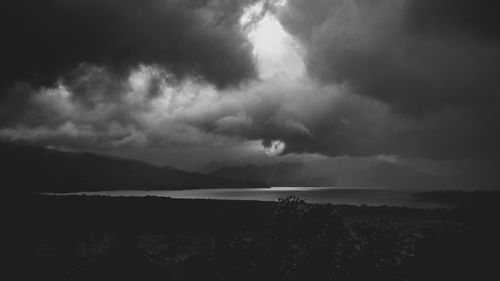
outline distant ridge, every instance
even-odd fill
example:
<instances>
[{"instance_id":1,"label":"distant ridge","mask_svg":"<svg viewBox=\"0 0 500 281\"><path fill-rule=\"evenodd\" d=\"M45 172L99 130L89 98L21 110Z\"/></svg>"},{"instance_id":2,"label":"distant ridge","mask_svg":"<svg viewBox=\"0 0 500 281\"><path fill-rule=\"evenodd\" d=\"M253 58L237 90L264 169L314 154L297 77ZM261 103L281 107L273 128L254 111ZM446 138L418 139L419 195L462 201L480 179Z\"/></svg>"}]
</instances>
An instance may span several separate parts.
<instances>
[{"instance_id":1,"label":"distant ridge","mask_svg":"<svg viewBox=\"0 0 500 281\"><path fill-rule=\"evenodd\" d=\"M230 165L227 164L229 163L223 162L212 161L196 169L196 172L207 175L212 173L222 168L226 168L225 167Z\"/></svg>"},{"instance_id":2,"label":"distant ridge","mask_svg":"<svg viewBox=\"0 0 500 281\"><path fill-rule=\"evenodd\" d=\"M58 192L62 193L82 191L129 190L168 190L214 188L232 188L265 187L261 184L254 184L236 180L222 178L177 170L171 167L159 167L139 161L85 152L80 153L59 151L38 146L7 142L0 142L0 165L3 192Z\"/></svg>"},{"instance_id":3,"label":"distant ridge","mask_svg":"<svg viewBox=\"0 0 500 281\"><path fill-rule=\"evenodd\" d=\"M379 161L369 165L354 165L347 163L332 165L320 161L315 163L280 162L275 164L259 165L228 166L217 169L209 175L221 178L260 182L267 185L274 186L302 186L317 187L324 186L328 187L335 186L399 188L412 188L419 189L430 186L445 186L442 179L432 174L425 174L419 171L406 167L400 166L384 161Z\"/></svg>"},{"instance_id":4,"label":"distant ridge","mask_svg":"<svg viewBox=\"0 0 500 281\"><path fill-rule=\"evenodd\" d=\"M259 166L255 165L251 165L222 167L209 174L210 175L223 178L232 179L238 178L244 181L252 179L255 181L275 186L321 186L325 181L321 179L304 177L305 176L297 177L298 172L304 167L304 163L289 163L281 162L276 164L271 164Z\"/></svg>"}]
</instances>

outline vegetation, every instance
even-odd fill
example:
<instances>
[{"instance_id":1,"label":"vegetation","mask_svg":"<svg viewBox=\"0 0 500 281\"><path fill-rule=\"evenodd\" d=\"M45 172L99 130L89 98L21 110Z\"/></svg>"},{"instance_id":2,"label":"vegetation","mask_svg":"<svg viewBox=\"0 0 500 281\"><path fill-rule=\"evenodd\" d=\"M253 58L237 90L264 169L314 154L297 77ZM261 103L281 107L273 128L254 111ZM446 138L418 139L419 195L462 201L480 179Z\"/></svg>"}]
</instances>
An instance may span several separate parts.
<instances>
[{"instance_id":1,"label":"vegetation","mask_svg":"<svg viewBox=\"0 0 500 281\"><path fill-rule=\"evenodd\" d=\"M391 214L399 213L399 219L382 215L368 220L366 214L375 214L372 208L367 208L363 219L357 218L349 208L327 204L309 204L296 197L286 197L275 203L198 200L181 200L153 198L114 198L75 196L31 196L10 199L6 205L18 211L3 222L8 225L3 254L12 263L8 268L23 280L483 280L494 279L496 257L499 252L499 228L495 222L496 214L481 214L492 220L478 220L476 225L463 220L462 213L453 211L421 211L409 209L390 209ZM37 213L21 208L28 205L38 209Z\"/></svg>"}]
</instances>

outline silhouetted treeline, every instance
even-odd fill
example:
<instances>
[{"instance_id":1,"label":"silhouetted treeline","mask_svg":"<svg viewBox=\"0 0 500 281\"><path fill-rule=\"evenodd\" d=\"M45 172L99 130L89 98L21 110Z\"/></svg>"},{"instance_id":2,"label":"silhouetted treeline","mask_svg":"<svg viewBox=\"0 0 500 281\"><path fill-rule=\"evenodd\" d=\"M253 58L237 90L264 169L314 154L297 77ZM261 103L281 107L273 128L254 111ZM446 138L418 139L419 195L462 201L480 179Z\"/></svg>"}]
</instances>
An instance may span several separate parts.
<instances>
[{"instance_id":1,"label":"silhouetted treeline","mask_svg":"<svg viewBox=\"0 0 500 281\"><path fill-rule=\"evenodd\" d=\"M264 202L201 200L183 200L151 197L141 198L112 198L93 196L25 196L3 199L2 221L5 226L2 255L8 262L9 271L20 280L441 280L495 280L497 258L500 248L497 213L475 213L476 221L456 210L420 210L404 208L336 206L329 204L309 204L296 197L283 198L278 203Z\"/></svg>"}]
</instances>

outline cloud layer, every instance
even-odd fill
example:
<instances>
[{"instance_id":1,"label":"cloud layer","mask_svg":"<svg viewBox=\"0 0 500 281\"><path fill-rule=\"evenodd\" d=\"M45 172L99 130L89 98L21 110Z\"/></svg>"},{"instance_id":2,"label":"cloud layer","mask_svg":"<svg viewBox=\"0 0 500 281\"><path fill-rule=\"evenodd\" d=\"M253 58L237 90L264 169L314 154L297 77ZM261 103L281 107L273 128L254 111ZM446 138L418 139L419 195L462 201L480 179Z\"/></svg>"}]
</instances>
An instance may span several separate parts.
<instances>
[{"instance_id":1,"label":"cloud layer","mask_svg":"<svg viewBox=\"0 0 500 281\"><path fill-rule=\"evenodd\" d=\"M497 1L478 1L462 0L458 1L384 0L373 1L363 0L319 0L311 1L291 0L279 13L279 17L286 30L299 39L305 49L305 58L309 75L326 84L346 84L357 94L382 102L402 118L409 119L412 125L398 136L397 146L409 146L396 152L405 154L417 151L421 154L447 157L480 154L499 155L495 143L499 142L500 76L500 30L496 13L499 7Z\"/></svg>"},{"instance_id":2,"label":"cloud layer","mask_svg":"<svg viewBox=\"0 0 500 281\"><path fill-rule=\"evenodd\" d=\"M48 86L82 63L104 66L115 73L127 75L131 67L135 67L139 64L160 64L177 77L182 77L196 75L220 87L237 84L256 75L249 43L239 29L239 20L244 6L252 0L231 1L225 0L53 0L42 1L30 0L28 1L4 1L0 6L2 43L0 55L2 66L0 78L0 87L5 88L17 81L27 81L40 85Z\"/></svg>"},{"instance_id":3,"label":"cloud layer","mask_svg":"<svg viewBox=\"0 0 500 281\"><path fill-rule=\"evenodd\" d=\"M4 138L30 140L49 145L108 150L118 148L207 147L228 146L260 140L270 154L318 154L330 156L360 156L391 155L419 159L494 158L499 156L500 130L499 97L500 43L492 1L480 1L370 0L290 0L284 6L271 2L261 5L264 12L247 26L240 25L240 18L248 9L251 1L60 1L52 0L43 4L36 1L37 11L17 18L25 4L9 4L11 14L5 19L17 25L3 26L9 44L2 54L6 61L1 79L4 86L0 108L0 136ZM50 19L37 26L30 23L42 18ZM259 33L267 27L278 33ZM275 62L277 49L283 59ZM282 26L290 35L282 34Z\"/></svg>"},{"instance_id":4,"label":"cloud layer","mask_svg":"<svg viewBox=\"0 0 500 281\"><path fill-rule=\"evenodd\" d=\"M417 116L452 106L458 106L482 110L493 103L497 102L499 89L498 79L500 72L500 30L497 17L495 13L500 5L493 1L478 1L463 0L457 1L439 0L435 1L405 0L334 0L296 1L290 1L280 13L280 19L286 29L300 40L305 47L308 70L311 75L326 83L348 83L360 94L385 102L400 113Z\"/></svg>"}]
</instances>

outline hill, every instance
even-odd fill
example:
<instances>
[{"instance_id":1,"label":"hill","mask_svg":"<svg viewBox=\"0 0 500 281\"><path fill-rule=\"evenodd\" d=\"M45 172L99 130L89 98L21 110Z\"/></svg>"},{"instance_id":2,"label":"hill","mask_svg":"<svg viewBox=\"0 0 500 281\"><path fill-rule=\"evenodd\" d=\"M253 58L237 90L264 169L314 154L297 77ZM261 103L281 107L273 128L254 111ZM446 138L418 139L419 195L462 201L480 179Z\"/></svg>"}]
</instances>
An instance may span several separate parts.
<instances>
[{"instance_id":1,"label":"hill","mask_svg":"<svg viewBox=\"0 0 500 281\"><path fill-rule=\"evenodd\" d=\"M263 187L263 186L230 179L224 179L211 176L177 170L170 167L159 167L138 161L107 156L86 152L80 153L60 151L37 146L32 146L14 143L0 143L0 169L2 173L2 185L5 192L64 192L115 190L169 190L186 189Z\"/></svg>"},{"instance_id":2,"label":"hill","mask_svg":"<svg viewBox=\"0 0 500 281\"><path fill-rule=\"evenodd\" d=\"M437 187L446 186L446 181L433 174L426 174L411 168L397 165L383 161L378 161L366 164L351 163L347 161L336 163L337 162L319 161L318 162L306 163L282 162L274 164L262 165L226 166L217 169L208 175L229 179L238 179L244 181L253 181L262 183L273 186L341 186L364 187L407 188L421 189L427 187Z\"/></svg>"}]
</instances>

